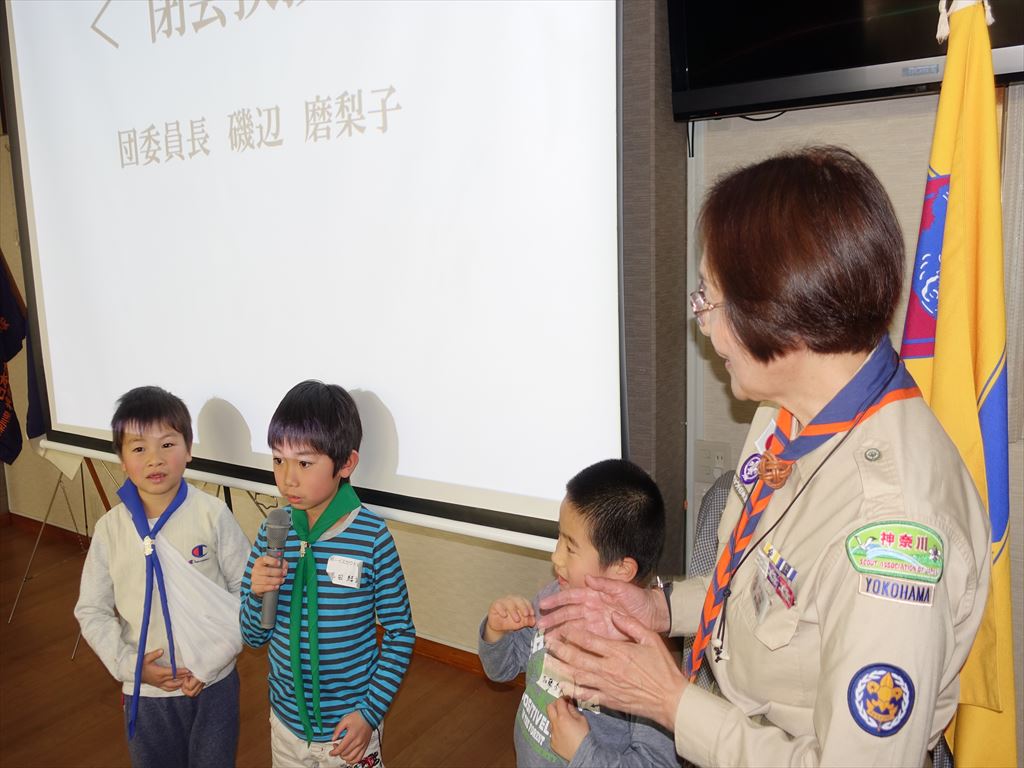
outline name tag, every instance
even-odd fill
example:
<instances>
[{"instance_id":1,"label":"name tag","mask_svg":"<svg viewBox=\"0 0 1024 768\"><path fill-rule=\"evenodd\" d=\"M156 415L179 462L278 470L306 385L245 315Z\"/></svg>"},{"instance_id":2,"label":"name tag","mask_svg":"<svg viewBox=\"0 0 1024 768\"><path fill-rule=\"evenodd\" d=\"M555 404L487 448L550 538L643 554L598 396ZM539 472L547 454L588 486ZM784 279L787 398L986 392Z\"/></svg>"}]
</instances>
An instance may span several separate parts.
<instances>
[{"instance_id":1,"label":"name tag","mask_svg":"<svg viewBox=\"0 0 1024 768\"><path fill-rule=\"evenodd\" d=\"M562 698L563 692L559 677L552 667L552 660L550 656L545 654L543 658L541 672L537 680L538 687L555 698ZM531 654L536 652L544 648L544 635L543 631L538 631L534 637L531 648Z\"/></svg>"},{"instance_id":2,"label":"name tag","mask_svg":"<svg viewBox=\"0 0 1024 768\"><path fill-rule=\"evenodd\" d=\"M363 562L359 560L340 556L331 556L328 561L326 571L334 584L351 588L358 588L360 585Z\"/></svg>"}]
</instances>

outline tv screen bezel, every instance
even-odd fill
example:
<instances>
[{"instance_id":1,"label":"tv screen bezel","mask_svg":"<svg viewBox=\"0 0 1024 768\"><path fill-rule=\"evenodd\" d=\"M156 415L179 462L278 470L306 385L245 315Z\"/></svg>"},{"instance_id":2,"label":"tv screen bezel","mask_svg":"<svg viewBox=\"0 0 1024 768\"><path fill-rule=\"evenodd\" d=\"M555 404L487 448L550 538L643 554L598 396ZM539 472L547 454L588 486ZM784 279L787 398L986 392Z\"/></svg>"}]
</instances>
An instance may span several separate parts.
<instances>
[{"instance_id":1,"label":"tv screen bezel","mask_svg":"<svg viewBox=\"0 0 1024 768\"><path fill-rule=\"evenodd\" d=\"M807 73L694 88L686 87L687 47L683 30L686 14L684 0L667 0L669 5L669 33L673 72L672 93L673 116L677 122L759 114L827 105L906 97L939 91L945 68L946 54L849 68L817 71L813 61L808 61ZM1024 80L1024 43L993 48L993 65L996 83L1001 85Z\"/></svg>"}]
</instances>

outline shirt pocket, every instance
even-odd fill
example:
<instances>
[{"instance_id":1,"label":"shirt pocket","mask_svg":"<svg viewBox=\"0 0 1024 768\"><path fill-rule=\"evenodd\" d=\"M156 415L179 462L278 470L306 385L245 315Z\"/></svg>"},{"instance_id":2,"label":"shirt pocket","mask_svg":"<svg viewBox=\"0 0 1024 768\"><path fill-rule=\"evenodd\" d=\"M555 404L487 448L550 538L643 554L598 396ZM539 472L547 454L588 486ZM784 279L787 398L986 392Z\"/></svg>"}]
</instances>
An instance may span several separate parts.
<instances>
[{"instance_id":1,"label":"shirt pocket","mask_svg":"<svg viewBox=\"0 0 1024 768\"><path fill-rule=\"evenodd\" d=\"M799 612L795 606L787 608L780 600L774 599L764 619L760 624L756 624L756 616L753 634L768 650L775 651L790 644L799 623Z\"/></svg>"},{"instance_id":2,"label":"shirt pocket","mask_svg":"<svg viewBox=\"0 0 1024 768\"><path fill-rule=\"evenodd\" d=\"M789 608L777 597L772 600L760 622L748 582L740 592L735 609L738 615L729 619L730 626L735 619L737 626L726 632L724 645L730 657L728 675L752 702L763 707L799 694L807 680L802 656L808 652L806 639L798 628L801 624L801 612L799 603ZM729 613L735 610L730 597Z\"/></svg>"}]
</instances>

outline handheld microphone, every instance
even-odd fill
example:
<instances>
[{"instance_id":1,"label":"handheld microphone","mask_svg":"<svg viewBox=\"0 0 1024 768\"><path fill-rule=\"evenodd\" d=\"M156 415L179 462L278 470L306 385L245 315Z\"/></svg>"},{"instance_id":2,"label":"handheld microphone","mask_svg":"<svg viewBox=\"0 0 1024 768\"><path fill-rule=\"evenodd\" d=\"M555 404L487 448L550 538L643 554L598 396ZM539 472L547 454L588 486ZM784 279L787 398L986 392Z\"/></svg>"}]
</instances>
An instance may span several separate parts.
<instances>
[{"instance_id":1,"label":"handheld microphone","mask_svg":"<svg viewBox=\"0 0 1024 768\"><path fill-rule=\"evenodd\" d=\"M266 555L280 560L283 556L283 550L291 523L291 516L286 508L277 508L270 511L267 516L265 526L267 541L267 548ZM274 590L265 593L262 598L261 626L265 629L272 629L275 625L279 594L279 590Z\"/></svg>"}]
</instances>

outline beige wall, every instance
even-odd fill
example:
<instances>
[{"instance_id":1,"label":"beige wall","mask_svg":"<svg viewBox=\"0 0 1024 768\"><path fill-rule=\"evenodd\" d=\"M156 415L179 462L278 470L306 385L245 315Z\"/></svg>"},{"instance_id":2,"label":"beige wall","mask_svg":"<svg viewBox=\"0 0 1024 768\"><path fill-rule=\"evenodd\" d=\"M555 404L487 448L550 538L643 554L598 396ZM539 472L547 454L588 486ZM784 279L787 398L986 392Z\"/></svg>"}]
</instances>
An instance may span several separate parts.
<instances>
[{"instance_id":1,"label":"beige wall","mask_svg":"<svg viewBox=\"0 0 1024 768\"><path fill-rule=\"evenodd\" d=\"M690 166L690 174L700 178L706 186L724 172L786 149L814 143L838 144L851 149L871 165L891 197L903 231L908 253L906 285L891 335L897 348L900 342L921 213L926 172L938 100L936 94L911 98L793 111L765 123L733 118L700 124L696 157ZM721 362L698 333L700 353L698 390L703 390L697 407L702 408L703 433L692 436L697 440L727 441L738 457L754 405L733 400L729 391L728 376ZM1010 445L1010 542L1013 594L1016 689L1018 714L1024 702L1024 632L1022 626L1024 604L1024 443L1018 441ZM1024 720L1018 719L1018 754L1024 755Z\"/></svg>"}]
</instances>

